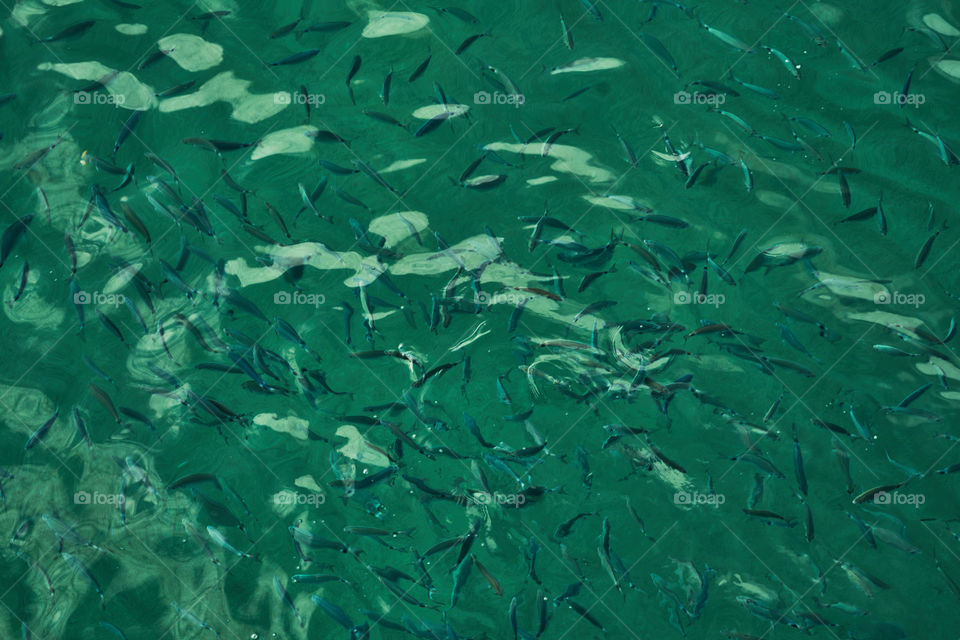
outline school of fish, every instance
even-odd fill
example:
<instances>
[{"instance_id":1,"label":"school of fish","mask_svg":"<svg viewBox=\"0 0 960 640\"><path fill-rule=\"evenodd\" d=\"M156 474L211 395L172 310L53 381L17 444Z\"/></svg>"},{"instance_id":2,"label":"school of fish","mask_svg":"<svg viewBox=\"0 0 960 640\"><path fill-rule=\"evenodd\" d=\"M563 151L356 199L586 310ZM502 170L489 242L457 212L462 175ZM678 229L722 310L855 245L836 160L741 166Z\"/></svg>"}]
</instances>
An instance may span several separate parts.
<instances>
[{"instance_id":1,"label":"school of fish","mask_svg":"<svg viewBox=\"0 0 960 640\"><path fill-rule=\"evenodd\" d=\"M558 3L410 3L271 1L18 0L4 6L0 84L0 274L5 354L0 392L1 639L280 638L573 639L957 638L960 628L960 439L951 402L960 401L960 360L954 350L958 301L956 99L960 81L960 6L949 0L772 1L562 0Z\"/></svg>"}]
</instances>

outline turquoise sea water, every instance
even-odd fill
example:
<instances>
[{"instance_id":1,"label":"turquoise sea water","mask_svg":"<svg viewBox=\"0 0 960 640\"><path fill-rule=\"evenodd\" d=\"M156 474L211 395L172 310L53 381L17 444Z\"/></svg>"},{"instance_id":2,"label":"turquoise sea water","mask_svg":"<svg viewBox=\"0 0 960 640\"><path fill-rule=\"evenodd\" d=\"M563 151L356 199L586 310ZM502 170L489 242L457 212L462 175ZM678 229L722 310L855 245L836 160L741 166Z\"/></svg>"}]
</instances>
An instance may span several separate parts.
<instances>
[{"instance_id":1,"label":"turquoise sea water","mask_svg":"<svg viewBox=\"0 0 960 640\"><path fill-rule=\"evenodd\" d=\"M2 529L0 637L65 638L673 638L957 638L960 634L960 560L954 404L960 379L953 337L957 303L957 94L960 9L947 0L885 2L542 2L445 5L293 2L59 2L7 2L0 28L0 198L3 365L0 369Z\"/></svg>"}]
</instances>

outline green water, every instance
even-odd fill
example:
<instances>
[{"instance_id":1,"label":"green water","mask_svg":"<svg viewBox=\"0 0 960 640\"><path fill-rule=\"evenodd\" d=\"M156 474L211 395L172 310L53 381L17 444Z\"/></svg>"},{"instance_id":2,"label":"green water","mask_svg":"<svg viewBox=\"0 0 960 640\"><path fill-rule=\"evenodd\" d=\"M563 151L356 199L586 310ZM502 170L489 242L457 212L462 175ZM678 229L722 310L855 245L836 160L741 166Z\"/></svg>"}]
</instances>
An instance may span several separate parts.
<instances>
[{"instance_id":1,"label":"green water","mask_svg":"<svg viewBox=\"0 0 960 640\"><path fill-rule=\"evenodd\" d=\"M314 594L342 609L356 637L513 638L512 600L519 637L566 638L956 638L960 632L960 556L954 415L960 371L951 339L957 301L956 176L957 5L946 0L814 3L704 1L686 11L670 3L581 1L449 5L305 2L302 13L299 2L85 2L5 4L0 74L3 360L0 370L2 527L0 638L348 638L352 633L310 599ZM457 562L473 567L452 605ZM297 583L297 574L335 575L346 582ZM421 574L415 557L458 535L462 539L426 557ZM801 450L808 490L801 491L794 446ZM338 548L310 548L310 532ZM274 577L291 597L296 614L275 590ZM564 538L555 529L582 513ZM381 537L344 527L377 527ZM538 597L549 615L541 631ZM849 460L849 485L837 453Z\"/></svg>"}]
</instances>

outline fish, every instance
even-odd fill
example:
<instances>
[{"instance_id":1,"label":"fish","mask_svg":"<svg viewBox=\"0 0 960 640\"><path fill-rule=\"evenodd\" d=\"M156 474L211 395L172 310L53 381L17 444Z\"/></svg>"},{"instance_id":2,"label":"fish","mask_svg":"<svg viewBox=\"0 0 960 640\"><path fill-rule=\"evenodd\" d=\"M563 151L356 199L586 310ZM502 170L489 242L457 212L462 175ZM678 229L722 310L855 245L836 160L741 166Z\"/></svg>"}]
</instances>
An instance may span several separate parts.
<instances>
[{"instance_id":1,"label":"fish","mask_svg":"<svg viewBox=\"0 0 960 640\"><path fill-rule=\"evenodd\" d=\"M24 451L31 449L43 439L47 435L59 416L59 405L53 415L34 431L28 439L24 447Z\"/></svg>"},{"instance_id":2,"label":"fish","mask_svg":"<svg viewBox=\"0 0 960 640\"><path fill-rule=\"evenodd\" d=\"M699 23L702 28L722 42L744 53L753 53L754 49L741 40L725 32L710 26L700 21Z\"/></svg>"},{"instance_id":3,"label":"fish","mask_svg":"<svg viewBox=\"0 0 960 640\"><path fill-rule=\"evenodd\" d=\"M259 556L255 556L240 550L235 547L229 542L224 534L210 524L206 529L206 531L212 540L227 551L239 557L259 560Z\"/></svg>"},{"instance_id":4,"label":"fish","mask_svg":"<svg viewBox=\"0 0 960 640\"><path fill-rule=\"evenodd\" d=\"M48 44L81 37L96 24L96 20L87 20L69 26L51 35L42 38L35 36L31 36L30 44L37 44L41 43Z\"/></svg>"},{"instance_id":5,"label":"fish","mask_svg":"<svg viewBox=\"0 0 960 640\"><path fill-rule=\"evenodd\" d=\"M28 214L21 217L17 217L16 221L9 225L4 231L0 240L0 269L6 263L19 241L27 232L35 214Z\"/></svg>"},{"instance_id":6,"label":"fish","mask_svg":"<svg viewBox=\"0 0 960 640\"><path fill-rule=\"evenodd\" d=\"M769 46L761 45L761 48L767 51L774 56L779 59L788 72L797 79L801 79L800 70L800 66L795 63L782 52Z\"/></svg>"},{"instance_id":7,"label":"fish","mask_svg":"<svg viewBox=\"0 0 960 640\"><path fill-rule=\"evenodd\" d=\"M121 130L114 144L112 155L115 157L120 147L123 143L133 132L138 125L143 116L144 111L140 110L136 110L122 123Z\"/></svg>"},{"instance_id":8,"label":"fish","mask_svg":"<svg viewBox=\"0 0 960 640\"><path fill-rule=\"evenodd\" d=\"M79 559L73 555L65 551L60 554L74 572L82 577L93 586L100 600L101 608L105 609L105 594L100 584L94 575L86 565Z\"/></svg>"},{"instance_id":9,"label":"fish","mask_svg":"<svg viewBox=\"0 0 960 640\"><path fill-rule=\"evenodd\" d=\"M295 604L278 577L274 575L273 580L273 584L278 597L292 610L300 624L301 628L305 628L305 622L301 615L297 609Z\"/></svg>"},{"instance_id":10,"label":"fish","mask_svg":"<svg viewBox=\"0 0 960 640\"><path fill-rule=\"evenodd\" d=\"M271 66L281 66L301 63L311 59L320 53L322 49L306 49L276 61L268 63Z\"/></svg>"},{"instance_id":11,"label":"fish","mask_svg":"<svg viewBox=\"0 0 960 640\"><path fill-rule=\"evenodd\" d=\"M352 104L356 104L351 83L351 82L358 72L363 61L359 55L355 55L352 61L351 67L346 78L346 84L351 101Z\"/></svg>"},{"instance_id":12,"label":"fish","mask_svg":"<svg viewBox=\"0 0 960 640\"><path fill-rule=\"evenodd\" d=\"M662 63L672 71L674 75L678 75L678 69L675 60L666 47L659 39L652 35L641 31L635 34L642 42Z\"/></svg>"},{"instance_id":13,"label":"fish","mask_svg":"<svg viewBox=\"0 0 960 640\"><path fill-rule=\"evenodd\" d=\"M432 54L430 54L411 74L408 79L408 83L412 83L416 81L420 77L421 77L428 67L432 58Z\"/></svg>"}]
</instances>

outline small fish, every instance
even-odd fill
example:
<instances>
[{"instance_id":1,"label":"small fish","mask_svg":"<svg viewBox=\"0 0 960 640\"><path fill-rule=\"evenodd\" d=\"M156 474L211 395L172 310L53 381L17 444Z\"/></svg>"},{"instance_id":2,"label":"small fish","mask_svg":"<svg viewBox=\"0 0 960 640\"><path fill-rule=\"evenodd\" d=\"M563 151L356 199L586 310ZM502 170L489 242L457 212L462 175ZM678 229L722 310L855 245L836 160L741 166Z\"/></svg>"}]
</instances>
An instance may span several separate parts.
<instances>
[{"instance_id":1,"label":"small fish","mask_svg":"<svg viewBox=\"0 0 960 640\"><path fill-rule=\"evenodd\" d=\"M34 217L34 214L28 214L22 217L18 217L14 223L7 227L0 239L0 269L3 266L12 253L14 248L22 236L27 232L28 228Z\"/></svg>"},{"instance_id":2,"label":"small fish","mask_svg":"<svg viewBox=\"0 0 960 640\"><path fill-rule=\"evenodd\" d=\"M637 32L636 34L647 48L665 65L677 76L678 70L675 60L666 47L659 39L649 34L642 32Z\"/></svg>"},{"instance_id":3,"label":"small fish","mask_svg":"<svg viewBox=\"0 0 960 640\"><path fill-rule=\"evenodd\" d=\"M573 322L575 323L585 315L611 307L617 304L617 301L607 300L592 303L588 305L574 317Z\"/></svg>"},{"instance_id":4,"label":"small fish","mask_svg":"<svg viewBox=\"0 0 960 640\"><path fill-rule=\"evenodd\" d=\"M393 72L392 66L390 70L386 75L382 84L380 95L381 100L385 106L389 104L390 92L392 82Z\"/></svg>"},{"instance_id":5,"label":"small fish","mask_svg":"<svg viewBox=\"0 0 960 640\"><path fill-rule=\"evenodd\" d=\"M19 280L19 284L16 292L12 300L13 303L17 302L23 294L28 283L29 271L29 263L25 260L24 263Z\"/></svg>"},{"instance_id":6,"label":"small fish","mask_svg":"<svg viewBox=\"0 0 960 640\"><path fill-rule=\"evenodd\" d=\"M603 17L597 4L597 0L579 0L585 9L595 20L599 22L603 22Z\"/></svg>"},{"instance_id":7,"label":"small fish","mask_svg":"<svg viewBox=\"0 0 960 640\"><path fill-rule=\"evenodd\" d=\"M346 79L346 84L352 104L356 104L351 83L353 78L355 77L361 66L362 62L361 56L355 55Z\"/></svg>"},{"instance_id":8,"label":"small fish","mask_svg":"<svg viewBox=\"0 0 960 640\"><path fill-rule=\"evenodd\" d=\"M574 47L574 42L572 32L566 23L562 12L560 12L560 19L561 33L565 43L568 49L572 51Z\"/></svg>"},{"instance_id":9,"label":"small fish","mask_svg":"<svg viewBox=\"0 0 960 640\"><path fill-rule=\"evenodd\" d=\"M343 609L331 602L317 595L312 595L310 599L332 619L348 630L352 630L355 625Z\"/></svg>"},{"instance_id":10,"label":"small fish","mask_svg":"<svg viewBox=\"0 0 960 640\"><path fill-rule=\"evenodd\" d=\"M443 122L455 113L451 111L444 111L426 121L414 134L415 137L420 137L429 133L438 127Z\"/></svg>"},{"instance_id":11,"label":"small fish","mask_svg":"<svg viewBox=\"0 0 960 640\"><path fill-rule=\"evenodd\" d=\"M83 562L71 554L66 552L61 552L61 555L76 573L84 577L95 589L101 601L101 608L105 608L104 595L103 589L91 571L86 566Z\"/></svg>"},{"instance_id":12,"label":"small fish","mask_svg":"<svg viewBox=\"0 0 960 640\"><path fill-rule=\"evenodd\" d=\"M605 271L591 273L584 276L577 290L579 294L582 292L601 276L616 272L616 265L612 265L611 268Z\"/></svg>"},{"instance_id":13,"label":"small fish","mask_svg":"<svg viewBox=\"0 0 960 640\"><path fill-rule=\"evenodd\" d=\"M700 21L699 24L703 28L709 33L726 44L744 53L753 53L754 51L752 47L751 47L741 40L727 33L714 28Z\"/></svg>"},{"instance_id":14,"label":"small fish","mask_svg":"<svg viewBox=\"0 0 960 640\"><path fill-rule=\"evenodd\" d=\"M93 383L89 383L89 389L91 393L101 404L108 412L118 425L121 423L117 410L110 396L102 389Z\"/></svg>"},{"instance_id":15,"label":"small fish","mask_svg":"<svg viewBox=\"0 0 960 640\"><path fill-rule=\"evenodd\" d=\"M455 55L459 55L462 53L473 44L480 38L490 34L484 33L478 33L470 36L463 41L457 48L454 53Z\"/></svg>"},{"instance_id":16,"label":"small fish","mask_svg":"<svg viewBox=\"0 0 960 640\"><path fill-rule=\"evenodd\" d=\"M321 52L321 49L309 49L291 55L274 62L269 63L269 66L277 66L295 64L303 62L312 58Z\"/></svg>"},{"instance_id":17,"label":"small fish","mask_svg":"<svg viewBox=\"0 0 960 640\"><path fill-rule=\"evenodd\" d=\"M939 230L928 237L921 247L915 259L915 270L919 270L929 255L934 242L939 235L941 231Z\"/></svg>"},{"instance_id":18,"label":"small fish","mask_svg":"<svg viewBox=\"0 0 960 640\"><path fill-rule=\"evenodd\" d=\"M231 544L223 533L211 525L208 525L206 529L208 534L213 541L226 550L235 555L242 558L254 559L259 560L259 557L251 555L238 549Z\"/></svg>"},{"instance_id":19,"label":"small fish","mask_svg":"<svg viewBox=\"0 0 960 640\"><path fill-rule=\"evenodd\" d=\"M301 628L305 627L305 623L301 615L297 609L292 599L277 576L273 576L273 581L274 587L278 596L294 613L300 624Z\"/></svg>"},{"instance_id":20,"label":"small fish","mask_svg":"<svg viewBox=\"0 0 960 640\"><path fill-rule=\"evenodd\" d=\"M132 134L142 118L144 111L142 110L135 110L122 124L120 133L113 147L113 155L115 156L123 142Z\"/></svg>"},{"instance_id":21,"label":"small fish","mask_svg":"<svg viewBox=\"0 0 960 640\"><path fill-rule=\"evenodd\" d=\"M761 45L761 48L766 50L780 60L784 66L795 78L799 79L801 78L800 71L800 66L796 64L782 52L771 47Z\"/></svg>"},{"instance_id":22,"label":"small fish","mask_svg":"<svg viewBox=\"0 0 960 640\"><path fill-rule=\"evenodd\" d=\"M31 37L31 44L42 43L51 43L79 37L86 33L95 24L95 20L89 20L72 25L52 35L43 38Z\"/></svg>"},{"instance_id":23,"label":"small fish","mask_svg":"<svg viewBox=\"0 0 960 640\"><path fill-rule=\"evenodd\" d=\"M59 405L55 411L52 417L45 422L35 431L31 435L24 447L24 450L29 450L43 439L56 421L59 415Z\"/></svg>"},{"instance_id":24,"label":"small fish","mask_svg":"<svg viewBox=\"0 0 960 640\"><path fill-rule=\"evenodd\" d=\"M412 83L416 81L420 77L421 77L426 70L432 58L432 54L430 54L411 74L408 79L408 83Z\"/></svg>"}]
</instances>

